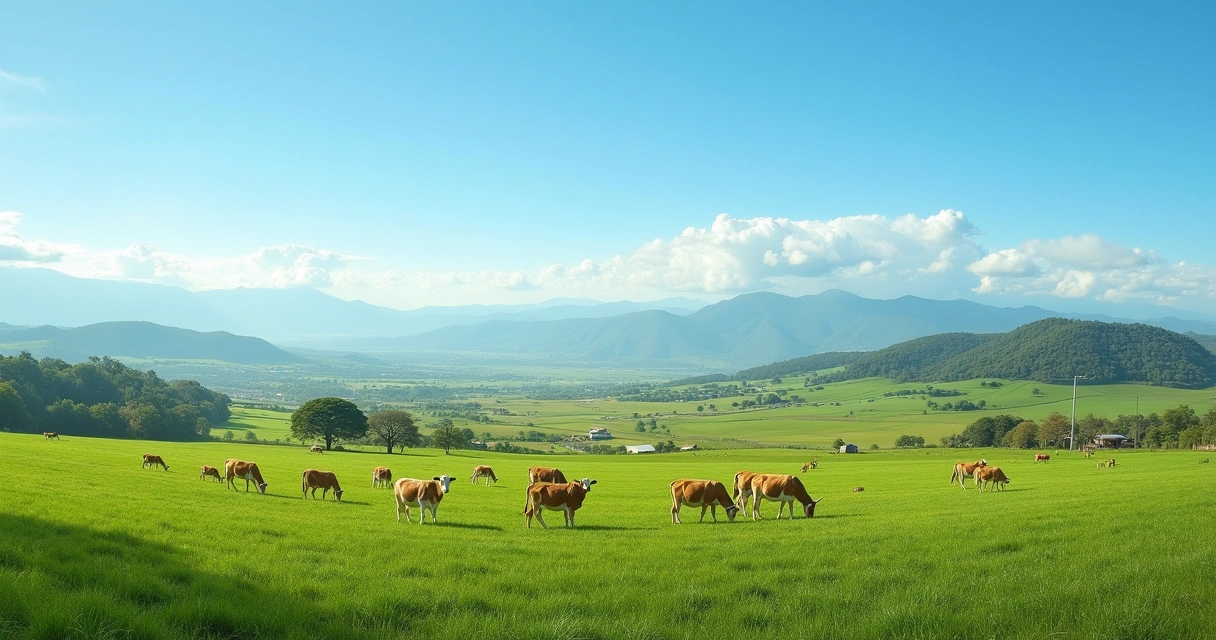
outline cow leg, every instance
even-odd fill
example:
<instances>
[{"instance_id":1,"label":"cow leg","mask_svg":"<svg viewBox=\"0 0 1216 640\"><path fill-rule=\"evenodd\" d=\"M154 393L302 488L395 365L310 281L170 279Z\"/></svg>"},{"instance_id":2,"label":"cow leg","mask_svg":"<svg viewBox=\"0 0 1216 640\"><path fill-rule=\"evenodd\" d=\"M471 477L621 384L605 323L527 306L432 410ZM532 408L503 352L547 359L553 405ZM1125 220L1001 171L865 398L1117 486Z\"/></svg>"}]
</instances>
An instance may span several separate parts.
<instances>
[{"instance_id":1,"label":"cow leg","mask_svg":"<svg viewBox=\"0 0 1216 640\"><path fill-rule=\"evenodd\" d=\"M672 515L672 520L673 524L681 524L679 517L680 504L681 503L677 502L673 504L671 511Z\"/></svg>"},{"instance_id":2,"label":"cow leg","mask_svg":"<svg viewBox=\"0 0 1216 640\"><path fill-rule=\"evenodd\" d=\"M569 514L569 526L572 530L574 527L575 511L570 509Z\"/></svg>"},{"instance_id":3,"label":"cow leg","mask_svg":"<svg viewBox=\"0 0 1216 640\"><path fill-rule=\"evenodd\" d=\"M716 523L716 504L712 504L710 507L711 515L713 522ZM702 516L703 518L703 513Z\"/></svg>"},{"instance_id":4,"label":"cow leg","mask_svg":"<svg viewBox=\"0 0 1216 640\"><path fill-rule=\"evenodd\" d=\"M703 504L701 507L701 512L699 522L703 522L704 516L706 512L707 508L707 506Z\"/></svg>"},{"instance_id":5,"label":"cow leg","mask_svg":"<svg viewBox=\"0 0 1216 640\"><path fill-rule=\"evenodd\" d=\"M538 507L533 511L537 521L541 524L542 528L547 529L547 526L543 519L542 513L543 509Z\"/></svg>"},{"instance_id":6,"label":"cow leg","mask_svg":"<svg viewBox=\"0 0 1216 640\"><path fill-rule=\"evenodd\" d=\"M437 503L432 503L431 508L431 515L432 523L435 524L436 522Z\"/></svg>"},{"instance_id":7,"label":"cow leg","mask_svg":"<svg viewBox=\"0 0 1216 640\"><path fill-rule=\"evenodd\" d=\"M762 518L759 511L760 500L759 493L753 495L752 512L752 517L754 521Z\"/></svg>"}]
</instances>

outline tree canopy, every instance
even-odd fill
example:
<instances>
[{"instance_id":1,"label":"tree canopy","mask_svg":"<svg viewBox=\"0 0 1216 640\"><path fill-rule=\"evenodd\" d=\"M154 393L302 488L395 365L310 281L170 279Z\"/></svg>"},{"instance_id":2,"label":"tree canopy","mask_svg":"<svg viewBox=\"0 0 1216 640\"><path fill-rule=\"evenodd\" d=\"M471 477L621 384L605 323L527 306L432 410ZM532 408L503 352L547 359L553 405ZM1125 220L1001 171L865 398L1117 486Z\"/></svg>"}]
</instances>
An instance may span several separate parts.
<instances>
[{"instance_id":1,"label":"tree canopy","mask_svg":"<svg viewBox=\"0 0 1216 640\"><path fill-rule=\"evenodd\" d=\"M417 447L421 441L421 437L412 415L408 411L396 410L386 410L375 413L368 417L368 433L375 442L385 445L388 453L393 453L394 448Z\"/></svg>"},{"instance_id":2,"label":"tree canopy","mask_svg":"<svg viewBox=\"0 0 1216 640\"><path fill-rule=\"evenodd\" d=\"M454 426L448 420L448 423L438 427L434 431L431 436L431 443L433 447L444 449L445 454L449 454L452 448L460 449L465 447L469 443L461 429Z\"/></svg>"},{"instance_id":3,"label":"tree canopy","mask_svg":"<svg viewBox=\"0 0 1216 640\"><path fill-rule=\"evenodd\" d=\"M210 429L227 421L230 415L228 396L208 389L196 382L185 380L165 381L152 372L133 369L114 359L93 357L74 365L52 357L39 360L24 352L17 356L0 356L0 430L23 432L55 431L61 434L163 440L195 440L209 437Z\"/></svg>"},{"instance_id":4,"label":"tree canopy","mask_svg":"<svg viewBox=\"0 0 1216 640\"><path fill-rule=\"evenodd\" d=\"M300 440L323 439L327 450L332 449L334 441L358 439L365 436L368 431L368 419L358 407L350 401L334 397L324 397L308 401L294 412L291 417L291 434Z\"/></svg>"}]
</instances>

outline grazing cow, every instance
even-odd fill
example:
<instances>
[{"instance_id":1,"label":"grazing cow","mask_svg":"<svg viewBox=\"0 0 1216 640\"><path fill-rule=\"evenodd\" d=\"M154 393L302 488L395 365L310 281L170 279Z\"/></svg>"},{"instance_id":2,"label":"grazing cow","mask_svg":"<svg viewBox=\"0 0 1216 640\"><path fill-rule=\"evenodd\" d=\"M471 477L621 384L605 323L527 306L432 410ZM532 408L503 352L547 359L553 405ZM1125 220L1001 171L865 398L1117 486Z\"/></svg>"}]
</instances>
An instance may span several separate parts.
<instances>
[{"instance_id":1,"label":"grazing cow","mask_svg":"<svg viewBox=\"0 0 1216 640\"><path fill-rule=\"evenodd\" d=\"M559 469L553 468L537 467L533 467L528 469L529 477L529 483L544 482L557 483L559 484L568 482L563 473Z\"/></svg>"},{"instance_id":2,"label":"grazing cow","mask_svg":"<svg viewBox=\"0 0 1216 640\"><path fill-rule=\"evenodd\" d=\"M1088 458L1092 457L1093 453L1091 450L1085 449L1087 450L1083 450L1083 454L1084 458L1088 459Z\"/></svg>"},{"instance_id":3,"label":"grazing cow","mask_svg":"<svg viewBox=\"0 0 1216 640\"><path fill-rule=\"evenodd\" d=\"M253 481L259 493L264 494L268 485L264 482L259 469L256 463L234 459L228 459L225 463L225 474L227 485L236 490L235 479L240 478L246 480L246 492L249 492L249 481Z\"/></svg>"},{"instance_id":4,"label":"grazing cow","mask_svg":"<svg viewBox=\"0 0 1216 640\"><path fill-rule=\"evenodd\" d=\"M859 486L855 487L854 487L852 491L855 492L863 492L865 487Z\"/></svg>"},{"instance_id":5,"label":"grazing cow","mask_svg":"<svg viewBox=\"0 0 1216 640\"><path fill-rule=\"evenodd\" d=\"M162 466L165 471L169 469L167 465L160 456L149 454L143 454L143 461L142 468L153 468L158 465Z\"/></svg>"},{"instance_id":6,"label":"grazing cow","mask_svg":"<svg viewBox=\"0 0 1216 640\"><path fill-rule=\"evenodd\" d=\"M329 489L334 489L335 499L340 502L343 492L334 473L329 471L324 471L313 469L309 469L302 472L302 489L305 495L304 497L308 497L310 488L312 498L315 499L315 488L323 488L323 501Z\"/></svg>"},{"instance_id":7,"label":"grazing cow","mask_svg":"<svg viewBox=\"0 0 1216 640\"><path fill-rule=\"evenodd\" d=\"M324 447L318 444L314 444L309 447L309 451L313 453L324 454Z\"/></svg>"},{"instance_id":8,"label":"grazing cow","mask_svg":"<svg viewBox=\"0 0 1216 640\"><path fill-rule=\"evenodd\" d=\"M1097 464L1097 468L1107 468L1115 466L1115 459L1107 459L1109 460L1098 462Z\"/></svg>"},{"instance_id":9,"label":"grazing cow","mask_svg":"<svg viewBox=\"0 0 1216 640\"><path fill-rule=\"evenodd\" d=\"M43 432L44 438L48 440L53 439L60 440L59 435L55 432Z\"/></svg>"},{"instance_id":10,"label":"grazing cow","mask_svg":"<svg viewBox=\"0 0 1216 640\"><path fill-rule=\"evenodd\" d=\"M802 466L800 470L801 473L805 473L807 471L812 468L811 462L807 462L802 465Z\"/></svg>"},{"instance_id":11,"label":"grazing cow","mask_svg":"<svg viewBox=\"0 0 1216 640\"><path fill-rule=\"evenodd\" d=\"M202 480L208 477L213 477L218 482L222 482L224 481L217 468L209 465L202 465L199 478Z\"/></svg>"},{"instance_id":12,"label":"grazing cow","mask_svg":"<svg viewBox=\"0 0 1216 640\"><path fill-rule=\"evenodd\" d=\"M373 488L379 487L383 487L387 488L392 486L392 474L390 469L386 467L377 467L373 469L373 480L372 484Z\"/></svg>"},{"instance_id":13,"label":"grazing cow","mask_svg":"<svg viewBox=\"0 0 1216 640\"><path fill-rule=\"evenodd\" d=\"M486 477L486 485L490 484L491 479L494 483L498 482L496 476L492 468L487 465L477 465L474 468L470 483L475 484L478 479L482 477Z\"/></svg>"},{"instance_id":14,"label":"grazing cow","mask_svg":"<svg viewBox=\"0 0 1216 640\"><path fill-rule=\"evenodd\" d=\"M1034 458L1034 462L1038 462L1042 461L1042 462L1046 463L1050 460L1051 456L1048 454L1036 454Z\"/></svg>"},{"instance_id":15,"label":"grazing cow","mask_svg":"<svg viewBox=\"0 0 1216 640\"><path fill-rule=\"evenodd\" d=\"M543 528L548 528L542 517L542 510L563 511L565 527L573 528L575 513L582 505L586 495L590 490L591 485L596 484L596 480L585 478L578 482L561 483L535 482L527 486L527 499L524 512L528 528L531 528L531 521L534 516Z\"/></svg>"},{"instance_id":16,"label":"grazing cow","mask_svg":"<svg viewBox=\"0 0 1216 640\"><path fill-rule=\"evenodd\" d=\"M452 478L445 474L425 481L409 478L401 478L394 484L394 490L397 507L397 521L400 522L401 512L404 507L407 522L412 523L410 515L410 507L414 505L418 506L420 510L420 525L424 522L426 513L429 507L433 525L436 521L436 514L437 506L449 489Z\"/></svg>"},{"instance_id":17,"label":"grazing cow","mask_svg":"<svg viewBox=\"0 0 1216 640\"><path fill-rule=\"evenodd\" d=\"M750 515L748 507L748 499L752 496L751 479L758 474L754 472L746 471L741 471L735 474L733 482L732 499L746 517Z\"/></svg>"},{"instance_id":18,"label":"grazing cow","mask_svg":"<svg viewBox=\"0 0 1216 640\"><path fill-rule=\"evenodd\" d=\"M673 502L671 510L673 523L680 524L679 513L681 506L700 507L702 512L699 521L702 523L707 507L711 509L711 516L716 524L716 508L720 505L724 507L729 520L733 521L739 509L730 498L724 485L716 480L705 480L679 479L670 484Z\"/></svg>"},{"instance_id":19,"label":"grazing cow","mask_svg":"<svg viewBox=\"0 0 1216 640\"><path fill-rule=\"evenodd\" d=\"M974 479L978 489L982 494L985 484L990 482L994 484L995 488L1003 491L1005 487L1010 481L1000 467L985 466L977 468Z\"/></svg>"},{"instance_id":20,"label":"grazing cow","mask_svg":"<svg viewBox=\"0 0 1216 640\"><path fill-rule=\"evenodd\" d=\"M809 495L803 484L796 476L775 474L756 474L751 481L753 498L752 513L753 520L761 519L759 508L762 500L779 501L779 509L777 519L780 519L782 509L787 504L789 505L790 519L794 519L793 512L793 504L795 500L802 504L805 518L813 517L815 508L819 501L814 501Z\"/></svg>"},{"instance_id":21,"label":"grazing cow","mask_svg":"<svg viewBox=\"0 0 1216 640\"><path fill-rule=\"evenodd\" d=\"M986 460L982 459L974 463L962 462L956 463L950 482L951 486L957 479L961 487L965 489L965 478L970 477L974 478L975 470L982 467L987 466Z\"/></svg>"}]
</instances>

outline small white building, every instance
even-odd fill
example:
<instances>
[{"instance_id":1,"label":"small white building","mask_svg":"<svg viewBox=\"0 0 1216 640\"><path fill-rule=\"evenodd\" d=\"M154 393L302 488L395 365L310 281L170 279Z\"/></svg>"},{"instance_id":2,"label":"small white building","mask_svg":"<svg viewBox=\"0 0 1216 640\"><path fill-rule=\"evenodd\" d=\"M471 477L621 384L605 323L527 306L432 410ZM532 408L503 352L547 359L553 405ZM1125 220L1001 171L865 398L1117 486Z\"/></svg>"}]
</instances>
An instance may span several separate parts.
<instances>
[{"instance_id":1,"label":"small white building","mask_svg":"<svg viewBox=\"0 0 1216 640\"><path fill-rule=\"evenodd\" d=\"M848 443L841 446L839 450L840 453L859 453L858 446L852 443Z\"/></svg>"},{"instance_id":2,"label":"small white building","mask_svg":"<svg viewBox=\"0 0 1216 640\"><path fill-rule=\"evenodd\" d=\"M652 453L656 452L655 448L651 445L648 444L644 445L628 445L625 447L628 453L633 454L648 453Z\"/></svg>"},{"instance_id":3,"label":"small white building","mask_svg":"<svg viewBox=\"0 0 1216 640\"><path fill-rule=\"evenodd\" d=\"M693 451L698 449L698 444L691 444L680 447L680 451Z\"/></svg>"},{"instance_id":4,"label":"small white building","mask_svg":"<svg viewBox=\"0 0 1216 640\"><path fill-rule=\"evenodd\" d=\"M613 437L607 428L591 428L589 431L589 439L594 440L602 440L613 439Z\"/></svg>"}]
</instances>

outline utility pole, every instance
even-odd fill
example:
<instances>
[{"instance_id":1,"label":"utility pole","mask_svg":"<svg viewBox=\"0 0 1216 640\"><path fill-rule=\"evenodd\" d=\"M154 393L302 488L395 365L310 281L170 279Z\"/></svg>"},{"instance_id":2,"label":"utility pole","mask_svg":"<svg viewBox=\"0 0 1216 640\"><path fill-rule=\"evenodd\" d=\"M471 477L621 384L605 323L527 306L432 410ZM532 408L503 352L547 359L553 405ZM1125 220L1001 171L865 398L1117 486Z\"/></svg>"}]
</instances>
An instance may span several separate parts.
<instances>
[{"instance_id":1,"label":"utility pole","mask_svg":"<svg viewBox=\"0 0 1216 640\"><path fill-rule=\"evenodd\" d=\"M1076 402L1077 379L1086 379L1086 376L1073 376L1073 390L1072 411L1072 415L1070 437L1070 453L1074 452L1075 444L1075 424Z\"/></svg>"}]
</instances>

